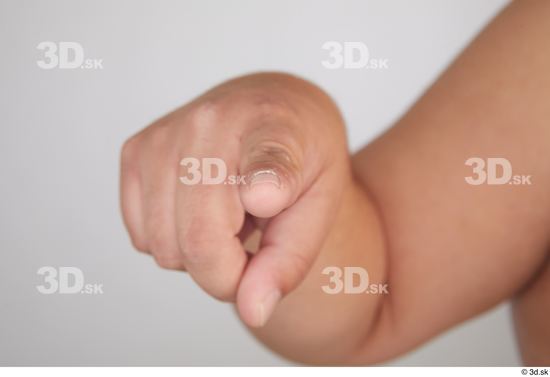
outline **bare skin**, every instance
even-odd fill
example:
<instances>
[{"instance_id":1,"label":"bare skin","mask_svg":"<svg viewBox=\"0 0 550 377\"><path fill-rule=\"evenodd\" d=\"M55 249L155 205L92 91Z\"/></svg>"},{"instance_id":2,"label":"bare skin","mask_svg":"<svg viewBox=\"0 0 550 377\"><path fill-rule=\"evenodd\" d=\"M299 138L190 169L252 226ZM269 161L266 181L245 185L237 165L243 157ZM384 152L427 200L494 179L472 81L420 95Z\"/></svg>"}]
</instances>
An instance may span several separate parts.
<instances>
[{"instance_id":1,"label":"bare skin","mask_svg":"<svg viewBox=\"0 0 550 377\"><path fill-rule=\"evenodd\" d=\"M373 364L401 355L440 333L508 299L513 299L518 338L525 364L550 365L550 275L548 266L550 235L550 108L550 2L525 0L512 3L482 33L395 126L351 158L347 152L344 125L336 107L320 89L300 79L281 74L256 74L227 82L156 122L129 140L123 149L121 194L124 219L136 249L152 254L161 267L186 270L209 295L235 303L241 319L261 341L277 352L295 361L317 364ZM225 160L229 174L244 174L250 183L261 172L264 179L253 185L183 185L177 177L190 173L178 164L183 157L216 157ZM367 269L371 283L388 283L389 295L327 294L320 288L328 283L322 269L328 266L358 266ZM464 178L474 174L466 159L497 157L509 159L515 174L531 175L531 185L469 185ZM250 235L255 228L262 232L258 251L251 257ZM277 175L280 185L274 184L271 175Z\"/></svg>"}]
</instances>

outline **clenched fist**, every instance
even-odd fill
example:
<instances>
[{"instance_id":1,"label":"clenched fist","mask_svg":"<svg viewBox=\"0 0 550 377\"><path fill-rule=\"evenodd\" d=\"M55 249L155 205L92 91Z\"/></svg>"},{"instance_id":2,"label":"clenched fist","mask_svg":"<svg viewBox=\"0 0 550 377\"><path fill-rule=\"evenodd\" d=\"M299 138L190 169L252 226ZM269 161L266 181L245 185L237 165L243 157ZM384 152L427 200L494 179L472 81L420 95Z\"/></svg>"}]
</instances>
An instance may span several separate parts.
<instances>
[{"instance_id":1,"label":"clenched fist","mask_svg":"<svg viewBox=\"0 0 550 377\"><path fill-rule=\"evenodd\" d=\"M123 146L121 168L121 198L123 217L135 248L152 255L162 268L186 270L204 290L218 299L236 302L239 314L246 324L253 327L263 326L279 301L302 281L316 258L337 212L344 187L351 179L344 128L339 113L332 102L320 89L300 79L282 74L256 74L226 82L159 120L129 139ZM247 250L244 245L256 228L261 232L258 250ZM213 184L210 176L231 178Z\"/></svg>"}]
</instances>

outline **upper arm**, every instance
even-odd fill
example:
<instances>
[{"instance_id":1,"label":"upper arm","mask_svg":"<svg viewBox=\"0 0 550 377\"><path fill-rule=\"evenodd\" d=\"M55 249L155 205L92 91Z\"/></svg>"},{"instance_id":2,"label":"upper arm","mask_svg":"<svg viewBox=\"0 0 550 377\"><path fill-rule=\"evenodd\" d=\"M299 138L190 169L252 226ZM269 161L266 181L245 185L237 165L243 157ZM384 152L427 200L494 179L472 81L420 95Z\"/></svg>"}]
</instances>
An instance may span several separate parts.
<instances>
[{"instance_id":1,"label":"upper arm","mask_svg":"<svg viewBox=\"0 0 550 377\"><path fill-rule=\"evenodd\" d=\"M376 327L366 343L359 358L377 361L404 352L441 331L482 311L513 295L528 281L548 254L550 221L550 87L550 48L547 38L550 33L550 2L523 1L512 4L490 25L423 97L392 129L358 153L354 159L355 170L359 179L372 195L380 211L388 242L388 281L391 294L384 299ZM473 156L484 159L496 157L508 159L514 174L530 175L531 184L473 185L466 183L465 177L475 175L465 161ZM519 61L510 57L521 56Z\"/></svg>"}]
</instances>

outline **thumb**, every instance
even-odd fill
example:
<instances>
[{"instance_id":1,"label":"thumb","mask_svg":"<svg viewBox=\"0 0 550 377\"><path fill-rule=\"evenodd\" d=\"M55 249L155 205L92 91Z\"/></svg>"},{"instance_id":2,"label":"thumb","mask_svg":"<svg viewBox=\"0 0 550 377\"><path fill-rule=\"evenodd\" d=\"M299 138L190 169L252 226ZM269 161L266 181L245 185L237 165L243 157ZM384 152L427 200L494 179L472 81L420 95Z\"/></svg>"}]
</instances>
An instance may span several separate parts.
<instances>
[{"instance_id":1,"label":"thumb","mask_svg":"<svg viewBox=\"0 0 550 377\"><path fill-rule=\"evenodd\" d=\"M274 141L273 139L257 141L253 136L244 146L241 160L240 171L244 176L245 184L239 186L241 201L245 210L253 216L261 218L270 218L276 215L293 204L301 193L304 183L302 164L302 151L298 148L292 148L279 141Z\"/></svg>"},{"instance_id":2,"label":"thumb","mask_svg":"<svg viewBox=\"0 0 550 377\"><path fill-rule=\"evenodd\" d=\"M323 157L305 149L295 149L280 140L267 142L263 141L246 149L249 153L243 157L242 171L248 179L240 189L241 200L246 211L256 217L271 218L264 230L259 250L251 259L242 277L237 294L237 309L242 320L251 327L263 326L282 297L291 291L303 280L317 256L332 223L339 199L337 179L328 172L323 172Z\"/></svg>"},{"instance_id":3,"label":"thumb","mask_svg":"<svg viewBox=\"0 0 550 377\"><path fill-rule=\"evenodd\" d=\"M241 318L249 327L261 327L266 323L280 300L287 294L296 288L306 276L317 257L328 233L334 217L340 197L336 189L329 188L330 179L322 175L316 182L301 195L295 203L278 215L271 219L264 230L259 250L250 260L245 270L238 288L237 297L237 308Z\"/></svg>"}]
</instances>

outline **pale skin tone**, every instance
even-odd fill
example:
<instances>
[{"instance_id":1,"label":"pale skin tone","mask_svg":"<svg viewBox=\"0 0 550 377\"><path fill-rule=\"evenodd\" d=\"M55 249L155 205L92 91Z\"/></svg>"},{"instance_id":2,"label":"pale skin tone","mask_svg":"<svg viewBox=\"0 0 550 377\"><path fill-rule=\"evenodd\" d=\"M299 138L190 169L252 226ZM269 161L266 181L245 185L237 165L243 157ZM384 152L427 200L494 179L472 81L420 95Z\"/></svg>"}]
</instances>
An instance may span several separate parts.
<instances>
[{"instance_id":1,"label":"pale skin tone","mask_svg":"<svg viewBox=\"0 0 550 377\"><path fill-rule=\"evenodd\" d=\"M143 130L124 144L122 160L122 210L134 247L153 256L163 268L186 270L207 293L222 300L234 302L240 318L265 345L294 361L317 364L374 364L401 355L442 332L507 300L512 300L518 341L525 364L550 365L550 259L550 21L550 1L519 1L510 5L492 22L409 111L394 126L355 155L348 156L343 121L329 97L312 84L285 74L256 74L226 82ZM388 283L389 295L327 294L320 288L329 281L322 271L326 266L359 266L367 270L372 283ZM512 163L514 174L531 175L531 185L469 185L463 178L474 175L465 162L469 157L503 157ZM216 157L225 161L229 174L246 176L247 185L185 185L177 178L190 172L178 163L185 157ZM258 251L253 241L261 237Z\"/></svg>"}]
</instances>

